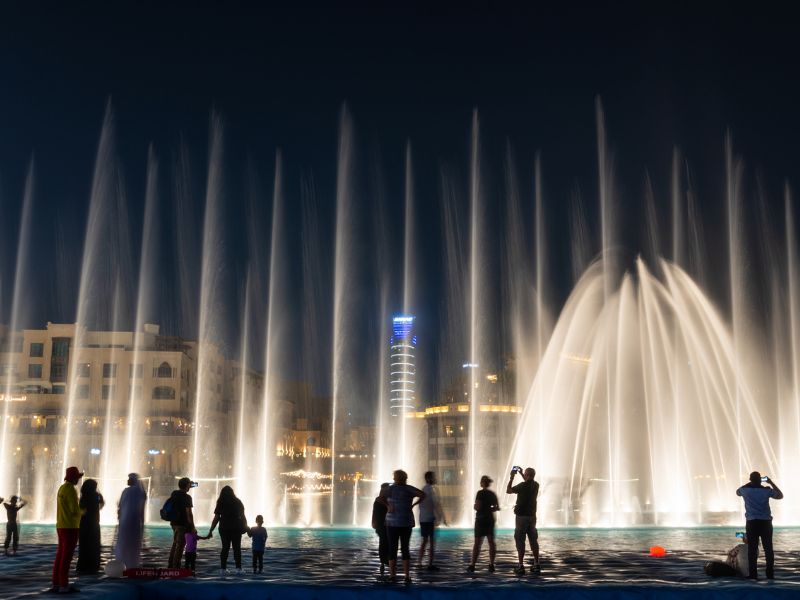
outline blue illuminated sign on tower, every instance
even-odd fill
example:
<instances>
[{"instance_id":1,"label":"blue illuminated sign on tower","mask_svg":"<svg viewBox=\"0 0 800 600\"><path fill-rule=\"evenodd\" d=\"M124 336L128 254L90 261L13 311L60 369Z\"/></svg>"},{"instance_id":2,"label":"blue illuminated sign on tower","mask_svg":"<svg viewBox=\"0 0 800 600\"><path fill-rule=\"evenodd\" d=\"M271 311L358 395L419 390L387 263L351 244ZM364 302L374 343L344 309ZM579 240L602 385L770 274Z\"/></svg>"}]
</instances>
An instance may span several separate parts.
<instances>
[{"instance_id":1,"label":"blue illuminated sign on tower","mask_svg":"<svg viewBox=\"0 0 800 600\"><path fill-rule=\"evenodd\" d=\"M392 318L392 336L390 340L390 414L394 417L416 411L416 399L415 378L416 374L415 359L415 354L417 339L414 329L415 316L409 315L397 315Z\"/></svg>"}]
</instances>

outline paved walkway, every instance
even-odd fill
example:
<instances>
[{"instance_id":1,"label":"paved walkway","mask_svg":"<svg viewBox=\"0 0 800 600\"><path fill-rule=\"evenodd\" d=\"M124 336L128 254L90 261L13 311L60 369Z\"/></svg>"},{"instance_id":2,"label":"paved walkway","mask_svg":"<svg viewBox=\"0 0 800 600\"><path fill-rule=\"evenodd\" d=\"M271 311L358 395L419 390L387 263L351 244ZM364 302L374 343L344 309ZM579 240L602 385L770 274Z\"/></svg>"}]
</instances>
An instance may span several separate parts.
<instances>
[{"instance_id":1,"label":"paved walkway","mask_svg":"<svg viewBox=\"0 0 800 600\"><path fill-rule=\"evenodd\" d=\"M108 579L103 575L78 578L77 583L82 591L73 597L159 600L172 598L248 600L252 598L324 598L401 597L517 598L530 596L567 598L591 596L671 597L692 596L741 598L745 596L800 597L800 552L777 552L778 581L714 580L703 574L702 566L710 558L701 552L673 551L663 558L651 558L644 553L588 550L584 552L548 552L543 555L542 576L517 576L513 574L515 559L513 550L503 549L498 552L497 573L488 573L485 561L474 575L464 572L469 557L465 549L443 549L438 556L439 572L413 570L414 583L409 586L378 582L374 547L344 548L328 547L319 551L281 547L268 548L263 576L250 573L219 575L219 540L200 543L196 579L177 581L129 581ZM0 599L11 600L38 596L48 589L55 545L42 543L23 547L16 557L0 557ZM166 566L167 547L145 548L144 561L146 566ZM244 551L245 568L251 555ZM110 554L106 548L103 560Z\"/></svg>"}]
</instances>

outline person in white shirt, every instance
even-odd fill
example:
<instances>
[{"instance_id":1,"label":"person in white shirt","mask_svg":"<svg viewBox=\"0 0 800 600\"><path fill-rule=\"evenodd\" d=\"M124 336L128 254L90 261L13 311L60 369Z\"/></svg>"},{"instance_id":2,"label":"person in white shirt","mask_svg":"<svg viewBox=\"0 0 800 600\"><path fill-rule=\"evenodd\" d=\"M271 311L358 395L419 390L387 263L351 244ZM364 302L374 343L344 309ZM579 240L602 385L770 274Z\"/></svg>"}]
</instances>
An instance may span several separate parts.
<instances>
[{"instance_id":1,"label":"person in white shirt","mask_svg":"<svg viewBox=\"0 0 800 600\"><path fill-rule=\"evenodd\" d=\"M419 555L419 560L418 564L420 568L422 567L426 546L430 545L428 569L432 571L438 570L438 567L434 564L435 546L434 536L435 526L440 522L447 526L447 522L443 511L438 494L435 487L436 481L434 472L428 470L425 474L426 485L421 489L425 494L425 498L419 504L419 517L422 540Z\"/></svg>"}]
</instances>

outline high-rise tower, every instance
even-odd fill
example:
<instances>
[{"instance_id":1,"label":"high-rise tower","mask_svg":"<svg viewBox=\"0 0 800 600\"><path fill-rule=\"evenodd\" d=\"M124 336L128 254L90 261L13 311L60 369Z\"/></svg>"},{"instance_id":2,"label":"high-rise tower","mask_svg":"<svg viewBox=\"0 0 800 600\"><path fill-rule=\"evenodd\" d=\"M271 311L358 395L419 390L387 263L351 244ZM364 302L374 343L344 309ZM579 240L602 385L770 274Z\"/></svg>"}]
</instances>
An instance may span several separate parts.
<instances>
[{"instance_id":1,"label":"high-rise tower","mask_svg":"<svg viewBox=\"0 0 800 600\"><path fill-rule=\"evenodd\" d=\"M415 355L417 340L414 328L415 317L411 315L398 315L393 317L392 328L392 336L390 340L390 413L393 418L416 410L416 389L415 382L416 376Z\"/></svg>"}]
</instances>

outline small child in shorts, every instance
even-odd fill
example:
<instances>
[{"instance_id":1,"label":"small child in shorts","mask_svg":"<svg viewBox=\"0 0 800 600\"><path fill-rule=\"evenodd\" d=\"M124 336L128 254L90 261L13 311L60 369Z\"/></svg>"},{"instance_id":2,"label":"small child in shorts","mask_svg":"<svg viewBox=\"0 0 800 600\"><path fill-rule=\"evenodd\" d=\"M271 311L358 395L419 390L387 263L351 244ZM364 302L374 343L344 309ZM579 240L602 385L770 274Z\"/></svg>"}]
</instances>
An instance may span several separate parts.
<instances>
[{"instance_id":1,"label":"small child in shorts","mask_svg":"<svg viewBox=\"0 0 800 600\"><path fill-rule=\"evenodd\" d=\"M247 531L247 535L252 539L253 569L253 573L263 573L263 557L268 535L266 528L263 527L263 515L257 515L256 520L257 526L251 528Z\"/></svg>"}]
</instances>

